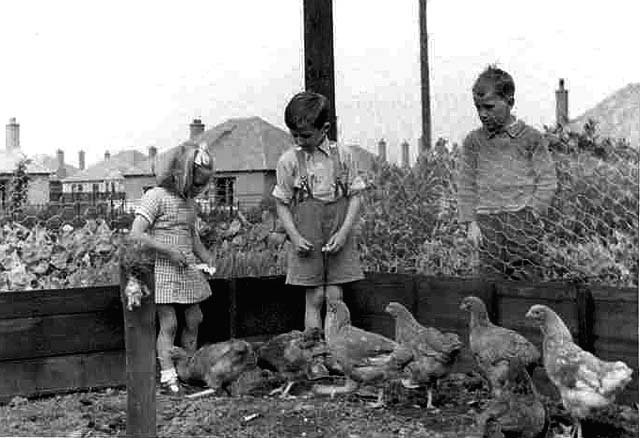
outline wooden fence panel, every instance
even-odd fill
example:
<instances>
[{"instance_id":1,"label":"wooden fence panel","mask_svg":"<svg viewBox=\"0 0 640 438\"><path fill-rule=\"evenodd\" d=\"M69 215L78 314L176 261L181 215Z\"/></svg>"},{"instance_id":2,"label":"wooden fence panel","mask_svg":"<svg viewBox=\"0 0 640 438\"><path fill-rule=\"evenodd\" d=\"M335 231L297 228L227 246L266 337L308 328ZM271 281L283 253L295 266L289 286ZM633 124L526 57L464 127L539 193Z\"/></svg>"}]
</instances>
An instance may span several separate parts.
<instances>
[{"instance_id":1,"label":"wooden fence panel","mask_svg":"<svg viewBox=\"0 0 640 438\"><path fill-rule=\"evenodd\" d=\"M401 274L390 274L368 273L364 279L346 286L344 292L344 300L350 310L352 323L357 326L366 330L375 332L391 338L394 337L394 325L392 317L384 311L387 304L394 301L403 304L412 311L415 310L417 304L415 290L415 284L412 276Z\"/></svg>"},{"instance_id":2,"label":"wooden fence panel","mask_svg":"<svg viewBox=\"0 0 640 438\"><path fill-rule=\"evenodd\" d=\"M633 379L620 399L626 402L637 402L638 394L638 290L634 288L617 288L602 286L591 286L590 290L593 297L595 311L593 320L594 344L596 355L604 360L611 361L621 360L634 369Z\"/></svg>"}]
</instances>

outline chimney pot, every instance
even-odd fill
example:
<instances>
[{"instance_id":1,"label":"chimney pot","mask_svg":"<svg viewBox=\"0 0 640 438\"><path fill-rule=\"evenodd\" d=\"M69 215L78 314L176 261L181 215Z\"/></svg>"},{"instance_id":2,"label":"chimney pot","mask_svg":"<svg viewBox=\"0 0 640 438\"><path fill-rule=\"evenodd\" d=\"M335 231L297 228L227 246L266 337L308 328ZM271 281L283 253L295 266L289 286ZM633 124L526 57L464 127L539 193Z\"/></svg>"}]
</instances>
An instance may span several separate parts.
<instances>
[{"instance_id":1,"label":"chimney pot","mask_svg":"<svg viewBox=\"0 0 640 438\"><path fill-rule=\"evenodd\" d=\"M378 156L382 161L386 161L387 160L386 153L386 143L384 139L381 139L378 143Z\"/></svg>"},{"instance_id":2,"label":"chimney pot","mask_svg":"<svg viewBox=\"0 0 640 438\"><path fill-rule=\"evenodd\" d=\"M20 125L17 122L15 117L11 117L8 124L6 126L6 150L10 151L16 149L20 149L19 129Z\"/></svg>"},{"instance_id":3,"label":"chimney pot","mask_svg":"<svg viewBox=\"0 0 640 438\"><path fill-rule=\"evenodd\" d=\"M150 169L153 174L155 174L156 163L157 153L157 148L154 146L150 146L148 149L148 153L150 165Z\"/></svg>"},{"instance_id":4,"label":"chimney pot","mask_svg":"<svg viewBox=\"0 0 640 438\"><path fill-rule=\"evenodd\" d=\"M401 150L402 166L405 167L409 167L409 144L406 140L402 142L401 146Z\"/></svg>"},{"instance_id":5,"label":"chimney pot","mask_svg":"<svg viewBox=\"0 0 640 438\"><path fill-rule=\"evenodd\" d=\"M110 153L109 151L105 151L104 156L104 161L107 162L110 160Z\"/></svg>"},{"instance_id":6,"label":"chimney pot","mask_svg":"<svg viewBox=\"0 0 640 438\"><path fill-rule=\"evenodd\" d=\"M188 139L193 140L198 137L198 136L204 132L205 126L199 118L195 118L191 124L189 125L190 129L190 135Z\"/></svg>"},{"instance_id":7,"label":"chimney pot","mask_svg":"<svg viewBox=\"0 0 640 438\"><path fill-rule=\"evenodd\" d=\"M563 77L559 81L559 87L556 91L556 124L559 126L564 126L568 123L569 119L568 106L568 90L564 88L565 82Z\"/></svg>"},{"instance_id":8,"label":"chimney pot","mask_svg":"<svg viewBox=\"0 0 640 438\"><path fill-rule=\"evenodd\" d=\"M81 149L78 153L78 166L81 171L84 170L85 170L85 152L82 150Z\"/></svg>"}]
</instances>

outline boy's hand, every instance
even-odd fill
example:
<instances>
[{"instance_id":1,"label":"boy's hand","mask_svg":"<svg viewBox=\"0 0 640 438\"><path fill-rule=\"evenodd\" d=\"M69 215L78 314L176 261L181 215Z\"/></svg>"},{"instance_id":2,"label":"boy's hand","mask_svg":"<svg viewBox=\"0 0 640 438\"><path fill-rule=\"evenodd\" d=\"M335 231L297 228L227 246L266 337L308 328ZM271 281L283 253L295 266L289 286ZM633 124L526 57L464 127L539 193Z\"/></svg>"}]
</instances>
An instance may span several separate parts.
<instances>
[{"instance_id":1,"label":"boy's hand","mask_svg":"<svg viewBox=\"0 0 640 438\"><path fill-rule=\"evenodd\" d=\"M309 254L313 249L313 245L307 240L299 234L295 234L291 240L295 250L299 255L305 256Z\"/></svg>"},{"instance_id":2,"label":"boy's hand","mask_svg":"<svg viewBox=\"0 0 640 438\"><path fill-rule=\"evenodd\" d=\"M468 223L467 230L467 236L475 245L479 244L482 237L482 234L480 229L476 221L472 221Z\"/></svg>"},{"instance_id":3,"label":"boy's hand","mask_svg":"<svg viewBox=\"0 0 640 438\"><path fill-rule=\"evenodd\" d=\"M333 234L325 245L322 249L323 252L331 253L335 253L339 251L344 245L346 241L346 234L339 231L337 233Z\"/></svg>"}]
</instances>

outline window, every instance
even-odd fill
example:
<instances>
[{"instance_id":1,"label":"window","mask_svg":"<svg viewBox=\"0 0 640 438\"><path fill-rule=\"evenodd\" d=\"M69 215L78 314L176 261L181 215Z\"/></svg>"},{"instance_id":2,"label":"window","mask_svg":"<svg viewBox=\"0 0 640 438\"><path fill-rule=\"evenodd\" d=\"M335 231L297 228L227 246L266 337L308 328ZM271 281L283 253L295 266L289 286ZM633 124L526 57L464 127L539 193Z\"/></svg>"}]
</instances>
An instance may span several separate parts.
<instances>
[{"instance_id":1,"label":"window","mask_svg":"<svg viewBox=\"0 0 640 438\"><path fill-rule=\"evenodd\" d=\"M215 201L216 205L228 206L232 206L234 203L234 192L235 178L231 177L217 177L214 179L215 189Z\"/></svg>"}]
</instances>

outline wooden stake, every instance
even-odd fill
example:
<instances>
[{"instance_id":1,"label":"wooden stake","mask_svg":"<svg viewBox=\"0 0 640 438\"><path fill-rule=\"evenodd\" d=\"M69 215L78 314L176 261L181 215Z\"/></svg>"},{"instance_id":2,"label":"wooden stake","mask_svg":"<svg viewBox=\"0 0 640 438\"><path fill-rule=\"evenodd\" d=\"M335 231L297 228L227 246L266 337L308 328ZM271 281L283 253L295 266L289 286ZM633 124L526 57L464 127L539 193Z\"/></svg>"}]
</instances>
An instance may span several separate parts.
<instances>
[{"instance_id":1,"label":"wooden stake","mask_svg":"<svg viewBox=\"0 0 640 438\"><path fill-rule=\"evenodd\" d=\"M421 86L422 108L422 133L420 154L430 149L431 145L431 123L430 100L429 69L428 43L427 22L427 11L426 0L419 0L420 45Z\"/></svg>"},{"instance_id":2,"label":"wooden stake","mask_svg":"<svg viewBox=\"0 0 640 438\"><path fill-rule=\"evenodd\" d=\"M328 134L329 139L335 141L337 137L337 121L335 107L334 63L333 42L332 0L303 0L304 30L305 83L305 90L322 94L329 99L331 104L329 120L331 124Z\"/></svg>"},{"instance_id":3,"label":"wooden stake","mask_svg":"<svg viewBox=\"0 0 640 438\"><path fill-rule=\"evenodd\" d=\"M154 294L142 298L141 306L129 312L126 307L126 297L124 293L127 279L121 268L121 295L123 307L125 330L126 362L127 408L127 414L126 437L156 437L156 409L155 364L156 356L155 352L156 334L155 319L156 315Z\"/></svg>"}]
</instances>

